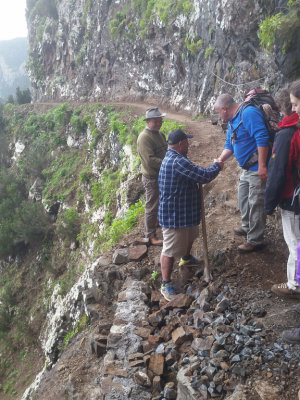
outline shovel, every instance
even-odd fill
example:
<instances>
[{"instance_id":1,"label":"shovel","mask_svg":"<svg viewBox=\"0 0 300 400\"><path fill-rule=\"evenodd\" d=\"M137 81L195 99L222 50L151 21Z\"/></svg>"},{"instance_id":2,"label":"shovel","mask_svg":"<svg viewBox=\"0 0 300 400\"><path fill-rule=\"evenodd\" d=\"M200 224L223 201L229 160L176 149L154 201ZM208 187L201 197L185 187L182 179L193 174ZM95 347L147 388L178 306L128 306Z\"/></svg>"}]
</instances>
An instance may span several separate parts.
<instances>
[{"instance_id":1,"label":"shovel","mask_svg":"<svg viewBox=\"0 0 300 400\"><path fill-rule=\"evenodd\" d=\"M204 259L204 272L203 276L205 281L209 283L212 279L212 276L210 272L208 257L207 233L206 229L205 212L204 202L203 187L201 183L199 189L200 189L201 203L201 210L202 230L203 241Z\"/></svg>"}]
</instances>

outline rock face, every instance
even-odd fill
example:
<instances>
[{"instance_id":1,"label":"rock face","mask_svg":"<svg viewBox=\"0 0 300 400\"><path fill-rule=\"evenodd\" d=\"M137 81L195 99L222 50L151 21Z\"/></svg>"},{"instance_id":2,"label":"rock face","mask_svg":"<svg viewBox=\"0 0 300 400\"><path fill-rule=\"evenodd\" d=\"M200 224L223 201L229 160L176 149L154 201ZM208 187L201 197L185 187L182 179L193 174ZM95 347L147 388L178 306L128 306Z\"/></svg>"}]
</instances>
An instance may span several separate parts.
<instances>
[{"instance_id":1,"label":"rock face","mask_svg":"<svg viewBox=\"0 0 300 400\"><path fill-rule=\"evenodd\" d=\"M202 0L194 0L183 2L176 1L172 7L167 4L160 8L158 2L147 2L124 0L119 1L101 0L97 2L77 0L63 0L57 3L52 0L43 7L34 6L28 1L29 42L30 46L29 61L34 100L41 101L72 99L147 98L196 112L209 111L216 94L224 91L232 93L240 99L248 89L262 85L275 91L286 81L296 78L295 62L299 57L296 50L284 55L280 53L267 55L259 45L257 34L258 24L268 15L275 11L279 2L281 7L285 1L268 2L268 9L264 11L265 2L252 0L241 0L238 4L233 0L210 2Z\"/></svg>"}]
</instances>

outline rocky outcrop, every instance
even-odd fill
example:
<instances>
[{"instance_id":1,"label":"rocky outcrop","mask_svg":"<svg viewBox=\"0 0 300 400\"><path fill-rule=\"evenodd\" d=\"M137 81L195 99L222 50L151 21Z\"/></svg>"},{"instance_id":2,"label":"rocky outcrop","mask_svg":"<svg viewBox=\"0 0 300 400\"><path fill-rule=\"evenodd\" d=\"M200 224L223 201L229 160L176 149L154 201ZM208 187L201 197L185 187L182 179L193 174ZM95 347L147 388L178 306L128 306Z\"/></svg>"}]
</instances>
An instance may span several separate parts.
<instances>
[{"instance_id":1,"label":"rocky outcrop","mask_svg":"<svg viewBox=\"0 0 300 400\"><path fill-rule=\"evenodd\" d=\"M257 0L242 0L238 3L233 0L210 2L202 0L198 1L176 2L172 7L152 2L152 10L147 2L117 1L103 0L96 2L76 0L63 0L52 4L51 10L30 6L28 11L30 54L30 73L35 100L92 99L142 98L167 103L173 106L196 112L210 110L216 94L225 91L241 97L247 89L261 85L276 91L287 79L296 78L295 61L298 57L296 50L284 55L280 53L267 55L260 47L257 35L258 24L278 6L279 0L268 4L268 10L264 9L265 3Z\"/></svg>"}]
</instances>

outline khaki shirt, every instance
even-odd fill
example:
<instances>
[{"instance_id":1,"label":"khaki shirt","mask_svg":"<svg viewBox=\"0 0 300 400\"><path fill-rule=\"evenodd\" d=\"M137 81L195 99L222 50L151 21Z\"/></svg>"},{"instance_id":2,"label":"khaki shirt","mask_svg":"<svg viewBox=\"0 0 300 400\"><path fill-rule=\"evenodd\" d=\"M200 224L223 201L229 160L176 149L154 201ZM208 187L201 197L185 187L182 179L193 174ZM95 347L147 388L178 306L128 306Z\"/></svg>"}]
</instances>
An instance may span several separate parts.
<instances>
[{"instance_id":1,"label":"khaki shirt","mask_svg":"<svg viewBox=\"0 0 300 400\"><path fill-rule=\"evenodd\" d=\"M141 160L141 167L142 173L145 177L150 178L157 178L159 173L160 167L167 150L167 142L165 137L163 133L159 131L155 131L145 128L138 137L137 142L137 147Z\"/></svg>"}]
</instances>

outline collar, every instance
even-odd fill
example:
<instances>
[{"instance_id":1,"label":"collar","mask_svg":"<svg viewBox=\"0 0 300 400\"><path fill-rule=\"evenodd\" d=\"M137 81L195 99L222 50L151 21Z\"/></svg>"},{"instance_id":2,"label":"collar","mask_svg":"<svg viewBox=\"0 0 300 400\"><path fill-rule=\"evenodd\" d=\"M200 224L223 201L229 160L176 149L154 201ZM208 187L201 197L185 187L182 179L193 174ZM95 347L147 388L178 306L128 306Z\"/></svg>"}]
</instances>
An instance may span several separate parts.
<instances>
[{"instance_id":1,"label":"collar","mask_svg":"<svg viewBox=\"0 0 300 400\"><path fill-rule=\"evenodd\" d=\"M278 125L281 129L283 128L292 126L296 126L299 120L299 116L298 114L294 112L294 113L288 116L285 116L278 124Z\"/></svg>"}]
</instances>

